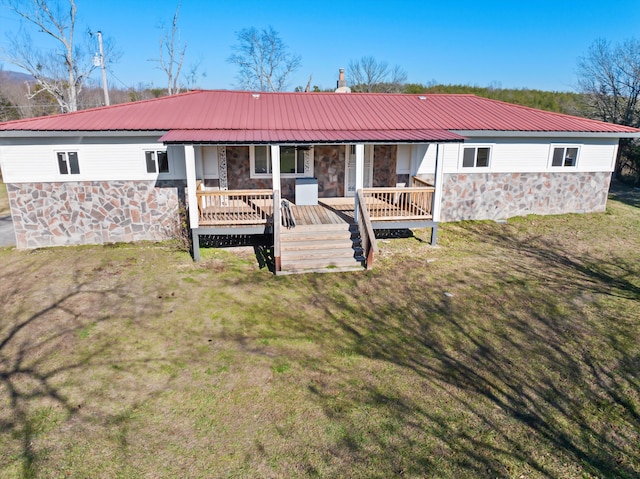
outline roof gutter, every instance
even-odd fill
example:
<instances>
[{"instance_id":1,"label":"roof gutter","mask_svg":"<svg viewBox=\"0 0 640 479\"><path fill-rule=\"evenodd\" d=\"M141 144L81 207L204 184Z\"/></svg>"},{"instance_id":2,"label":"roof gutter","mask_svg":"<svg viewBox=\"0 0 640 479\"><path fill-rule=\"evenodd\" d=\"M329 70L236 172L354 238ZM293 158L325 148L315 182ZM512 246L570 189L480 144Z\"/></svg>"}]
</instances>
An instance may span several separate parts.
<instances>
[{"instance_id":1,"label":"roof gutter","mask_svg":"<svg viewBox=\"0 0 640 479\"><path fill-rule=\"evenodd\" d=\"M138 137L145 136L160 137L167 133L168 130L77 130L73 131L69 130L0 130L0 138L33 138L56 137L76 137L80 136L89 137Z\"/></svg>"},{"instance_id":2,"label":"roof gutter","mask_svg":"<svg viewBox=\"0 0 640 479\"><path fill-rule=\"evenodd\" d=\"M336 140L330 141L326 140L320 141L299 141L295 140L287 141L275 140L267 142L263 141L205 141L193 140L183 141L179 140L169 141L162 141L166 145L182 145L186 144L195 145L268 145L272 144L279 145L320 145L361 144L369 145L392 144L416 144L439 143L463 143L466 139L421 140L393 140L389 139L371 140L359 140L353 139L351 140Z\"/></svg>"},{"instance_id":3,"label":"roof gutter","mask_svg":"<svg viewBox=\"0 0 640 479\"><path fill-rule=\"evenodd\" d=\"M482 137L519 138L609 138L640 138L640 131L636 132L596 132L574 131L515 131L493 130L450 130L453 132L463 136L477 138Z\"/></svg>"}]
</instances>

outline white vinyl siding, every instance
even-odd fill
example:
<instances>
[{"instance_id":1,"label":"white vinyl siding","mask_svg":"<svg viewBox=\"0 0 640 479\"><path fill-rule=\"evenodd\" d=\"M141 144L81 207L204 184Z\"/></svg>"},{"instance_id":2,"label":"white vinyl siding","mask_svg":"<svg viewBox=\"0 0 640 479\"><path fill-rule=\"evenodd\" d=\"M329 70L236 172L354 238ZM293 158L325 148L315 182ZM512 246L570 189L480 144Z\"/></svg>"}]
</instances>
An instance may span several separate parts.
<instances>
[{"instance_id":1,"label":"white vinyl siding","mask_svg":"<svg viewBox=\"0 0 640 479\"><path fill-rule=\"evenodd\" d=\"M157 142L157 137L100 138L96 137L68 138L4 138L0 139L0 162L5 183L33 182L185 179L184 148L179 145L166 147L170 164L170 174L147 173L144 152L162 150L162 145ZM443 162L444 174L484 172L508 173L527 172L612 172L619 140L608 138L586 138L578 141L574 138L478 138L468 137L467 143L443 143L439 145L439 157ZM437 144L400 145L398 168L406 172L406 157L410 156L411 174L434 174ZM461 149L466 146L491 145L490 167L479 170L461 167ZM577 167L571 168L551 168L550 157L552 145L565 145L580 147ZM56 152L78 152L79 174L60 174ZM215 178L218 160L216 146L197 148L199 158L211 157L204 176ZM311 170L299 176L313 176L313 161L309 161ZM297 175L284 172L283 177Z\"/></svg>"},{"instance_id":2,"label":"white vinyl siding","mask_svg":"<svg viewBox=\"0 0 640 479\"><path fill-rule=\"evenodd\" d=\"M396 174L411 174L411 152L412 146L408 145L400 144L397 148L397 153Z\"/></svg>"},{"instance_id":3,"label":"white vinyl siding","mask_svg":"<svg viewBox=\"0 0 640 479\"><path fill-rule=\"evenodd\" d=\"M614 167L617 153L617 142L613 147L610 145L597 145L599 144L582 145L580 149L577 168L578 171L612 171Z\"/></svg>"},{"instance_id":4,"label":"white vinyl siding","mask_svg":"<svg viewBox=\"0 0 640 479\"><path fill-rule=\"evenodd\" d=\"M572 171L585 172L609 172L613 170L618 141L614 139L586 139L581 142L572 141L563 142L532 138L528 139L498 138L493 138L484 143L477 142L472 139L465 143L456 143L440 144L440 154L444 162L444 172L448 174L463 173L473 174L477 172L515 173L534 172L568 172ZM488 168L476 169L462 167L462 149L471 144L475 146L491 146L490 164ZM577 167L565 168L551 167L550 152L553 146L564 146L579 147L579 155ZM432 161L425 161L418 171L427 173L433 171ZM429 145L429 150L435 150L435 145ZM430 160L430 156L426 155L425 160Z\"/></svg>"},{"instance_id":5,"label":"white vinyl siding","mask_svg":"<svg viewBox=\"0 0 640 479\"><path fill-rule=\"evenodd\" d=\"M4 181L8 183L36 182L83 181L135 180L156 179L185 179L183 146L171 146L167 148L170 170L169 174L147 173L144 151L156 151L163 150L162 144L158 143L156 138L129 138L85 138L81 141L68 138L17 139L3 140L0 144L0 157ZM60 175L56 152L77 151L80 169L79 174Z\"/></svg>"},{"instance_id":6,"label":"white vinyl siding","mask_svg":"<svg viewBox=\"0 0 640 479\"><path fill-rule=\"evenodd\" d=\"M440 146L440 149L438 155L440 160L443 161L443 169L444 173L454 172L458 172L458 162L460 154L461 143L445 143Z\"/></svg>"},{"instance_id":7,"label":"white vinyl siding","mask_svg":"<svg viewBox=\"0 0 640 479\"><path fill-rule=\"evenodd\" d=\"M412 174L425 175L434 174L436 163L436 150L438 145L434 143L430 144L420 145L412 145L411 164L412 162L411 170ZM442 155L444 150L443 149L444 145L440 145L440 154Z\"/></svg>"}]
</instances>

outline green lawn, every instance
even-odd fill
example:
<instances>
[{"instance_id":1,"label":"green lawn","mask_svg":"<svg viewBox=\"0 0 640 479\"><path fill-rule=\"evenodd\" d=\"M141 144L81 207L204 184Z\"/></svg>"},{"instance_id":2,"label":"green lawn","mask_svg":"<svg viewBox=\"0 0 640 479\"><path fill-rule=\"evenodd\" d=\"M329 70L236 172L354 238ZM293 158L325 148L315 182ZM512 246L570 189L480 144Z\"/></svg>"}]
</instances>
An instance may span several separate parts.
<instances>
[{"instance_id":1,"label":"green lawn","mask_svg":"<svg viewBox=\"0 0 640 479\"><path fill-rule=\"evenodd\" d=\"M311 477L385 478L398 477L474 478L630 478L640 476L640 207L610 200L607 213L519 218L505 224L470 222L442 225L437 249L428 245L428 231L418 231L413 238L383 240L377 268L369 272L276 277L258 267L253 251L205 250L200 265L169 244L63 248L22 251L0 248L0 477L93 478L227 477L268 478Z\"/></svg>"}]
</instances>

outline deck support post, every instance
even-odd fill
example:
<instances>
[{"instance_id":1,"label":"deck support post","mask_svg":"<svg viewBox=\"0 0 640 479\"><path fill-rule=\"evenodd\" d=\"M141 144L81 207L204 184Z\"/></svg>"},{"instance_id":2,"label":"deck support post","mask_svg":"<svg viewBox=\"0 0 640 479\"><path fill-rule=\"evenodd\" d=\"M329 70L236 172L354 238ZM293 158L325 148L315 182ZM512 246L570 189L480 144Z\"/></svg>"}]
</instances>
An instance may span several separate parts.
<instances>
[{"instance_id":1,"label":"deck support post","mask_svg":"<svg viewBox=\"0 0 640 479\"><path fill-rule=\"evenodd\" d=\"M355 190L356 194L354 196L354 221L356 224L359 222L358 213L358 201L359 201L357 192L363 189L364 185L364 158L365 148L364 144L355 144L355 159L356 163L355 168Z\"/></svg>"},{"instance_id":2,"label":"deck support post","mask_svg":"<svg viewBox=\"0 0 640 479\"><path fill-rule=\"evenodd\" d=\"M273 224L274 246L274 253L275 271L281 271L281 255L280 232L281 227L280 208L280 191L281 187L280 170L280 149L279 145L271 145L272 186L273 188Z\"/></svg>"},{"instance_id":3,"label":"deck support post","mask_svg":"<svg viewBox=\"0 0 640 479\"><path fill-rule=\"evenodd\" d=\"M197 230L192 230L192 255L195 262L199 262L200 260L200 252L199 237L199 233L197 233Z\"/></svg>"}]
</instances>

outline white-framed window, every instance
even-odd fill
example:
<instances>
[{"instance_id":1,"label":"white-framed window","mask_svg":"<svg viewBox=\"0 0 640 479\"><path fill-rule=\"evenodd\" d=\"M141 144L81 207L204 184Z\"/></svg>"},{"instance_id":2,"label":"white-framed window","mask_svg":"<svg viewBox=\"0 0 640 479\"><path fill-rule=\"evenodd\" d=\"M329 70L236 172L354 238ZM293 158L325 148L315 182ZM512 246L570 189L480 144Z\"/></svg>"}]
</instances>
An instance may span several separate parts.
<instances>
[{"instance_id":1,"label":"white-framed window","mask_svg":"<svg viewBox=\"0 0 640 479\"><path fill-rule=\"evenodd\" d=\"M551 168L575 167L577 166L579 151L579 146L575 145L552 145L551 148L549 163Z\"/></svg>"},{"instance_id":2,"label":"white-framed window","mask_svg":"<svg viewBox=\"0 0 640 479\"><path fill-rule=\"evenodd\" d=\"M488 168L490 164L491 150L491 146L463 146L462 151L462 168Z\"/></svg>"},{"instance_id":3,"label":"white-framed window","mask_svg":"<svg viewBox=\"0 0 640 479\"><path fill-rule=\"evenodd\" d=\"M285 145L287 146L280 146L280 172L282 177L295 177L310 176L313 174L312 169L313 147L303 146ZM270 177L272 173L271 148L270 145L256 145L249 147L251 173L251 177Z\"/></svg>"},{"instance_id":4,"label":"white-framed window","mask_svg":"<svg viewBox=\"0 0 640 479\"><path fill-rule=\"evenodd\" d=\"M76 151L57 151L56 154L58 165L60 175L75 175L80 173L79 167L79 163L78 154Z\"/></svg>"},{"instance_id":5,"label":"white-framed window","mask_svg":"<svg viewBox=\"0 0 640 479\"><path fill-rule=\"evenodd\" d=\"M168 155L166 150L148 150L144 152L145 156L146 170L147 173L153 173L166 174L170 173L170 167L169 162Z\"/></svg>"}]
</instances>

